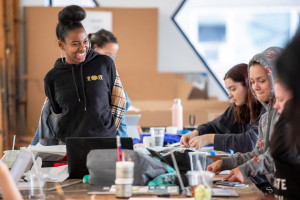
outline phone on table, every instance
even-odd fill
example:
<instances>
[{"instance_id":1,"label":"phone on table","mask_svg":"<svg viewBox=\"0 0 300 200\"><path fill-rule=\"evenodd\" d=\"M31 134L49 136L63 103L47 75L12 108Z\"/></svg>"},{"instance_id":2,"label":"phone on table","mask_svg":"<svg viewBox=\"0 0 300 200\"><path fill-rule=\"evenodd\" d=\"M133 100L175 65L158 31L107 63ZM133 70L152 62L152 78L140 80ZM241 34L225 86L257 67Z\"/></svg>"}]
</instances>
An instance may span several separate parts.
<instances>
[{"instance_id":1,"label":"phone on table","mask_svg":"<svg viewBox=\"0 0 300 200\"><path fill-rule=\"evenodd\" d=\"M228 186L233 187L242 183L238 182L236 182L225 180L222 181L217 181L216 184L219 185Z\"/></svg>"}]
</instances>

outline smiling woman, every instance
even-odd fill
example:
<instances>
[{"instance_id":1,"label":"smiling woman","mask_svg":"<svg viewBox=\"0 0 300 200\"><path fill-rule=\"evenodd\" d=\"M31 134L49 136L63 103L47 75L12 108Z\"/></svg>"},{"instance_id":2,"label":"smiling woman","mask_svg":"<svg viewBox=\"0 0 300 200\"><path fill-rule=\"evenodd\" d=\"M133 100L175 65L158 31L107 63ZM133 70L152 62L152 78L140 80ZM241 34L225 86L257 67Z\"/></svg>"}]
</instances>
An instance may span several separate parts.
<instances>
[{"instance_id":1,"label":"smiling woman","mask_svg":"<svg viewBox=\"0 0 300 200\"><path fill-rule=\"evenodd\" d=\"M82 137L86 136L93 137L115 137L120 123L120 119L123 114L126 102L125 94L120 80L117 73L113 60L107 56L102 55L90 49L88 37L80 21L85 18L85 11L79 6L72 5L66 7L58 13L59 22L56 27L56 33L59 48L65 53L65 58L62 57L57 59L54 66L46 75L44 79L45 87L45 93L49 100L51 108L55 114L61 114L61 118L58 124L58 131L56 136L59 142L65 142L65 137Z\"/></svg>"}]
</instances>

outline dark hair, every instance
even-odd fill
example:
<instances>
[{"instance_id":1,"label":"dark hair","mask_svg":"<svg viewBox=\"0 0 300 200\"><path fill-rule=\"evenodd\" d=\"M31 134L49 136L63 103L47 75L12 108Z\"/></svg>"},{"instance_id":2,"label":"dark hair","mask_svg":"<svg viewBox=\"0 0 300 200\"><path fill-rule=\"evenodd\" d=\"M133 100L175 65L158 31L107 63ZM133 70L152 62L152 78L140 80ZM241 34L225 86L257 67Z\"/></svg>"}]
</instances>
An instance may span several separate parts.
<instances>
[{"instance_id":1,"label":"dark hair","mask_svg":"<svg viewBox=\"0 0 300 200\"><path fill-rule=\"evenodd\" d=\"M289 148L290 152L296 145L300 145L300 123L299 125L300 117L300 77L299 79L300 71L300 57L299 59L300 51L300 31L287 46L282 53L278 58L276 65L276 71L278 76L283 83L288 87L292 94L292 97L289 102L285 105L284 114L286 120L289 125L288 134L286 134L288 143L287 145L290 149Z\"/></svg>"},{"instance_id":2,"label":"dark hair","mask_svg":"<svg viewBox=\"0 0 300 200\"><path fill-rule=\"evenodd\" d=\"M94 45L96 45L101 48L105 46L108 43L118 43L117 38L110 32L104 29L102 29L97 32L93 34L89 34L89 38L91 42L92 47L94 47Z\"/></svg>"},{"instance_id":3,"label":"dark hair","mask_svg":"<svg viewBox=\"0 0 300 200\"><path fill-rule=\"evenodd\" d=\"M249 67L253 66L254 65L261 65L259 62L252 60L249 62Z\"/></svg>"},{"instance_id":4,"label":"dark hair","mask_svg":"<svg viewBox=\"0 0 300 200\"><path fill-rule=\"evenodd\" d=\"M86 17L86 13L82 7L75 5L70 5L72 6L68 6L61 10L58 15L58 21L59 21L56 27L56 33L57 39L62 41L65 42L65 38L69 31L71 31L77 29L83 28L83 26L81 23L82 20Z\"/></svg>"},{"instance_id":5,"label":"dark hair","mask_svg":"<svg viewBox=\"0 0 300 200\"><path fill-rule=\"evenodd\" d=\"M248 73L248 65L243 63L236 65L229 70L225 75L224 80L231 78L234 82L238 82L242 84L247 90L247 95L246 99L247 99L246 105L240 106L236 106L234 103L234 123L236 122L242 124L249 123L250 120L254 122L257 118L259 116L261 105L256 99L251 91L250 86L249 88Z\"/></svg>"}]
</instances>

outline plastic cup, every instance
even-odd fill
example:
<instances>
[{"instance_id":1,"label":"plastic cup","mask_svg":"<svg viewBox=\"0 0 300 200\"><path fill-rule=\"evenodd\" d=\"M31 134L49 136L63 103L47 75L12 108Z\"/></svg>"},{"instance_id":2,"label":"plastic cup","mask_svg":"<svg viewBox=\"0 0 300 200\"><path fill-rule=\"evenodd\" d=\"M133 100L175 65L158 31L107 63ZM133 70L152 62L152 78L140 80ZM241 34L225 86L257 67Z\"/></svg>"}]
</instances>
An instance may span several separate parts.
<instances>
[{"instance_id":1,"label":"plastic cup","mask_svg":"<svg viewBox=\"0 0 300 200\"><path fill-rule=\"evenodd\" d=\"M148 148L151 147L155 146L154 145L153 141L153 137L149 136L144 136L143 139L143 145Z\"/></svg>"},{"instance_id":2,"label":"plastic cup","mask_svg":"<svg viewBox=\"0 0 300 200\"><path fill-rule=\"evenodd\" d=\"M4 155L1 160L3 162L7 165L8 168L12 168L13 165L15 160L16 160L17 155L19 154L19 150L6 150L8 151L4 151Z\"/></svg>"},{"instance_id":3,"label":"plastic cup","mask_svg":"<svg viewBox=\"0 0 300 200\"><path fill-rule=\"evenodd\" d=\"M205 172L206 168L206 158L207 156L205 152L189 152L190 162L191 167L191 171L199 171L204 170ZM199 167L201 166L201 168ZM199 165L200 163L200 166Z\"/></svg>"},{"instance_id":4,"label":"plastic cup","mask_svg":"<svg viewBox=\"0 0 300 200\"><path fill-rule=\"evenodd\" d=\"M189 184L191 188L191 195L197 200L207 200L211 199L211 191L214 174L214 173L207 171L188 171L187 176L188 174L188 178Z\"/></svg>"},{"instance_id":5,"label":"plastic cup","mask_svg":"<svg viewBox=\"0 0 300 200\"><path fill-rule=\"evenodd\" d=\"M162 147L164 143L164 138L165 128L163 127L151 127L150 130L151 137L153 138L154 147Z\"/></svg>"},{"instance_id":6,"label":"plastic cup","mask_svg":"<svg viewBox=\"0 0 300 200\"><path fill-rule=\"evenodd\" d=\"M33 174L29 174L28 177L30 185L29 198L30 199L45 199L44 189L45 181L45 180L42 174L41 174L31 173Z\"/></svg>"}]
</instances>

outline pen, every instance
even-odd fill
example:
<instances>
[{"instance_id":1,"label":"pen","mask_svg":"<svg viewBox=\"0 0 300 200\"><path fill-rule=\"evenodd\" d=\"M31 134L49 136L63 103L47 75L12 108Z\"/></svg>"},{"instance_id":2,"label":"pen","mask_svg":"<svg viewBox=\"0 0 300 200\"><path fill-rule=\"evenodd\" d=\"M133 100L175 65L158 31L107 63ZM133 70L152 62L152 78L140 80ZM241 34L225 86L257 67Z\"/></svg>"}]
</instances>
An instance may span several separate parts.
<instances>
[{"instance_id":1,"label":"pen","mask_svg":"<svg viewBox=\"0 0 300 200\"><path fill-rule=\"evenodd\" d=\"M117 143L117 149L118 157L118 161L122 161L122 151L121 147L120 136L117 135L116 137Z\"/></svg>"}]
</instances>

